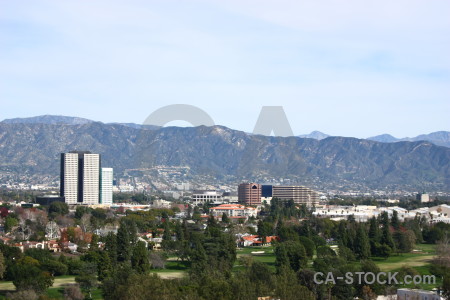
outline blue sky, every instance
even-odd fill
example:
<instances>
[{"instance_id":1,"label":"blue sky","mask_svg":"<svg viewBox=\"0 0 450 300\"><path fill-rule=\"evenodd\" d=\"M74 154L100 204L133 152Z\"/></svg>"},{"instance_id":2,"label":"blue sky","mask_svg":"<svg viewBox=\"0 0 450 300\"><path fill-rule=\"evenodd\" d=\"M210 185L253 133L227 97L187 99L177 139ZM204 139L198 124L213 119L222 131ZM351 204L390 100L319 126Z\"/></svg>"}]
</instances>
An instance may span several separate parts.
<instances>
[{"instance_id":1,"label":"blue sky","mask_svg":"<svg viewBox=\"0 0 450 300\"><path fill-rule=\"evenodd\" d=\"M388 132L400 138L441 130L450 130L450 1L436 1L355 1L334 0L294 1L169 1L18 1L0 0L0 119L50 114L77 116L107 122L128 122L141 123L156 109L172 104L188 104L197 106L207 112L217 124L252 132L262 106L283 105L295 135L318 130L334 135L366 137Z\"/></svg>"}]
</instances>

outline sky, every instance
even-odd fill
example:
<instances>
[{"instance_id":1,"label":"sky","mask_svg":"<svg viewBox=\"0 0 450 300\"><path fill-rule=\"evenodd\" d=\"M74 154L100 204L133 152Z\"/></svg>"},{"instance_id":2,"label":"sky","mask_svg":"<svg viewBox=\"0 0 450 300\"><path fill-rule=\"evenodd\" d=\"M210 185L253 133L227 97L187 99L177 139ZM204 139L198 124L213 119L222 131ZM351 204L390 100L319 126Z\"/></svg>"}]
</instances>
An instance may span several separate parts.
<instances>
[{"instance_id":1,"label":"sky","mask_svg":"<svg viewBox=\"0 0 450 300\"><path fill-rule=\"evenodd\" d=\"M324 0L268 1L264 0L156 1L96 1L20 1L0 0L0 119L51 114L82 117L104 122L124 122L143 123L150 114L168 105L179 104L193 105L207 113L216 124L252 133L263 106L282 106L295 135L318 130L329 134L363 138L385 133L405 138L450 128L450 0L400 0L396 1ZM181 120L167 125L189 125Z\"/></svg>"}]
</instances>

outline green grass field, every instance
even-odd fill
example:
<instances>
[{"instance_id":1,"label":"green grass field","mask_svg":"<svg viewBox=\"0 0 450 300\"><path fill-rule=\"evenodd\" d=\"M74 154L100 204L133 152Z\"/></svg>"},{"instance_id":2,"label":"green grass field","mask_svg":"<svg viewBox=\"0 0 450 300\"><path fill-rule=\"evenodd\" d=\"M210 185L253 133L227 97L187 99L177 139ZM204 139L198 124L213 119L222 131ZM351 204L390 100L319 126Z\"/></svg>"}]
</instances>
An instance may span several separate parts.
<instances>
[{"instance_id":1,"label":"green grass field","mask_svg":"<svg viewBox=\"0 0 450 300\"><path fill-rule=\"evenodd\" d=\"M272 271L275 271L275 255L273 251L273 246L268 246L270 247L248 247L237 250L237 256L238 260L236 260L233 270L236 271L242 270L246 267L240 265L239 258L244 257L250 257L255 261L266 263ZM264 251L264 254L260 254L256 255L250 253L256 251Z\"/></svg>"},{"instance_id":2,"label":"green grass field","mask_svg":"<svg viewBox=\"0 0 450 300\"><path fill-rule=\"evenodd\" d=\"M176 258L173 258L167 261L166 260L165 268L163 269L153 269L149 272L157 274L160 277L164 279L175 279L184 277L189 269L190 265L189 262L184 262L176 260Z\"/></svg>"},{"instance_id":3,"label":"green grass field","mask_svg":"<svg viewBox=\"0 0 450 300\"><path fill-rule=\"evenodd\" d=\"M64 287L66 285L75 283L75 276L66 275L62 276L55 277L53 286L46 290L46 295L49 297L55 299L63 299ZM9 292L15 291L15 287L11 281L0 281L0 295L5 295ZM100 289L95 289L92 293L93 299L98 300L103 299Z\"/></svg>"},{"instance_id":4,"label":"green grass field","mask_svg":"<svg viewBox=\"0 0 450 300\"><path fill-rule=\"evenodd\" d=\"M430 271L431 261L435 255L435 245L425 244L419 244L415 246L414 250L419 250L408 253L396 255L393 255L386 259L374 257L372 259L382 271L389 272L396 272L400 271L403 266L410 267L416 270L419 275L431 275ZM425 284L425 283L417 285L411 284L402 284L401 287L404 288L415 288L427 290L430 290L437 287L441 285L442 279L440 278L436 278L436 284Z\"/></svg>"},{"instance_id":5,"label":"green grass field","mask_svg":"<svg viewBox=\"0 0 450 300\"><path fill-rule=\"evenodd\" d=\"M52 288L58 288L63 286L67 284L75 283L75 277L73 276L69 276L65 275L67 276L61 276L55 277L54 282ZM0 284L0 291L14 291L15 287L11 281L1 281Z\"/></svg>"},{"instance_id":6,"label":"green grass field","mask_svg":"<svg viewBox=\"0 0 450 300\"><path fill-rule=\"evenodd\" d=\"M435 253L434 245L420 244L413 249L420 251L414 252L401 254L397 255L393 255L386 259L377 257L372 257L372 259L378 266L383 271L389 271L393 270L398 269L404 266L413 267L418 267L428 265L434 257Z\"/></svg>"}]
</instances>

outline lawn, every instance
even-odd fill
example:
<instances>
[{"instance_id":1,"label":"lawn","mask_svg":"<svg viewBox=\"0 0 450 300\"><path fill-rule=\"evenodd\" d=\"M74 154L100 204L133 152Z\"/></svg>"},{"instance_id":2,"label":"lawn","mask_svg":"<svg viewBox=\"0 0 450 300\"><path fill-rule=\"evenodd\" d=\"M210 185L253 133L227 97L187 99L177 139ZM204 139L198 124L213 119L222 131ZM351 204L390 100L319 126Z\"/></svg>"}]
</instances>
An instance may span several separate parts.
<instances>
[{"instance_id":1,"label":"lawn","mask_svg":"<svg viewBox=\"0 0 450 300\"><path fill-rule=\"evenodd\" d=\"M189 262L185 262L176 260L175 259L171 259L166 262L165 267L164 269L153 269L149 272L157 274L160 277L164 279L170 279L181 278L185 276L187 271L189 270L190 264Z\"/></svg>"},{"instance_id":2,"label":"lawn","mask_svg":"<svg viewBox=\"0 0 450 300\"><path fill-rule=\"evenodd\" d=\"M50 288L46 291L46 295L50 298L55 299L64 299L64 288L60 287L59 288L53 287L51 288ZM97 289L92 290L92 294L91 292L92 298L94 300L99 300L103 299L103 297L100 289L97 288Z\"/></svg>"},{"instance_id":3,"label":"lawn","mask_svg":"<svg viewBox=\"0 0 450 300\"><path fill-rule=\"evenodd\" d=\"M377 257L372 257L372 259L378 266L383 271L390 271L401 268L402 266L417 267L428 265L434 257L435 253L434 245L418 244L414 249L419 251L408 253L401 254L397 255L393 255L386 259Z\"/></svg>"},{"instance_id":4,"label":"lawn","mask_svg":"<svg viewBox=\"0 0 450 300\"><path fill-rule=\"evenodd\" d=\"M273 246L268 246L270 247L247 247L237 250L237 256L238 260L236 260L233 270L235 271L242 270L246 267L240 265L239 258L244 257L252 257L254 261L257 261L262 262L267 264L272 271L275 271L275 255L273 251ZM254 252L256 251L264 251L264 254L261 254L255 255L250 252Z\"/></svg>"},{"instance_id":5,"label":"lawn","mask_svg":"<svg viewBox=\"0 0 450 300\"><path fill-rule=\"evenodd\" d=\"M55 277L54 282L52 288L58 288L64 285L72 283L75 283L75 277L66 275L65 276L61 276ZM11 281L1 281L0 284L0 291L14 291L15 287Z\"/></svg>"},{"instance_id":6,"label":"lawn","mask_svg":"<svg viewBox=\"0 0 450 300\"><path fill-rule=\"evenodd\" d=\"M62 276L55 277L53 286L47 289L46 294L48 297L56 299L63 299L64 285L71 284L75 283L75 276L66 275ZM0 284L0 295L4 295L8 292L15 291L15 287L11 281L2 281ZM100 289L95 289L92 293L93 299L97 300L103 299Z\"/></svg>"},{"instance_id":7,"label":"lawn","mask_svg":"<svg viewBox=\"0 0 450 300\"><path fill-rule=\"evenodd\" d=\"M431 261L435 255L435 245L425 244L419 244L415 246L415 247L413 252L398 255L394 255L386 259L375 257L371 258L378 266L382 271L389 272L398 272L401 268L405 266L410 267L414 269L421 275L431 275L430 271ZM442 279L440 278L436 278L436 284L421 284L417 285L411 284L404 284L400 286L403 288L417 288L426 290L430 290L441 285Z\"/></svg>"}]
</instances>

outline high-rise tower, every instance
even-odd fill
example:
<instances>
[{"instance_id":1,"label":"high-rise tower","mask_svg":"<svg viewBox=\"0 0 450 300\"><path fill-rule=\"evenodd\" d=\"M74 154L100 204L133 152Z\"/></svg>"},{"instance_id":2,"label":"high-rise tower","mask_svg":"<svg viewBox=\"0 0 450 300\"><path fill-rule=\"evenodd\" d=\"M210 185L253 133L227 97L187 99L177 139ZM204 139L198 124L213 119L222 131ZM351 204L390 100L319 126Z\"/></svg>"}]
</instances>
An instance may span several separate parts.
<instances>
[{"instance_id":1,"label":"high-rise tower","mask_svg":"<svg viewBox=\"0 0 450 300\"><path fill-rule=\"evenodd\" d=\"M61 175L60 194L64 197L67 204L98 204L100 196L100 154L93 154L88 151L71 151L70 153L61 153Z\"/></svg>"},{"instance_id":2,"label":"high-rise tower","mask_svg":"<svg viewBox=\"0 0 450 300\"><path fill-rule=\"evenodd\" d=\"M107 205L111 205L113 201L113 169L111 168L101 168L101 177L100 184L101 182L100 191L100 203L103 204Z\"/></svg>"}]
</instances>

